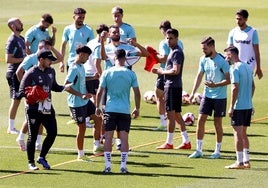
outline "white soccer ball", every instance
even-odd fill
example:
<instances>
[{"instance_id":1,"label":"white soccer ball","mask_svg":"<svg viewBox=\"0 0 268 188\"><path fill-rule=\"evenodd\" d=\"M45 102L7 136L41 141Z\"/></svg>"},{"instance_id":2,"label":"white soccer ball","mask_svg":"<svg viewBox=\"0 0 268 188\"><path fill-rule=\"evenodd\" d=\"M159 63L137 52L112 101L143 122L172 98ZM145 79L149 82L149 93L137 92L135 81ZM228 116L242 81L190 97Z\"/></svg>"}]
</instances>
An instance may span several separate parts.
<instances>
[{"instance_id":1,"label":"white soccer ball","mask_svg":"<svg viewBox=\"0 0 268 188\"><path fill-rule=\"evenodd\" d=\"M203 97L204 96L200 93L195 93L194 97L192 101L193 104L200 105L201 101Z\"/></svg>"},{"instance_id":2,"label":"white soccer ball","mask_svg":"<svg viewBox=\"0 0 268 188\"><path fill-rule=\"evenodd\" d=\"M154 91L146 91L143 96L144 100L146 103L155 104L156 102L156 95Z\"/></svg>"},{"instance_id":3,"label":"white soccer ball","mask_svg":"<svg viewBox=\"0 0 268 188\"><path fill-rule=\"evenodd\" d=\"M182 117L186 126L193 126L193 125L195 121L195 117L193 113L189 112L185 113Z\"/></svg>"},{"instance_id":4,"label":"white soccer ball","mask_svg":"<svg viewBox=\"0 0 268 188\"><path fill-rule=\"evenodd\" d=\"M185 91L183 91L182 94L182 105L188 105L189 103L189 99L188 101L189 97L189 94Z\"/></svg>"}]
</instances>

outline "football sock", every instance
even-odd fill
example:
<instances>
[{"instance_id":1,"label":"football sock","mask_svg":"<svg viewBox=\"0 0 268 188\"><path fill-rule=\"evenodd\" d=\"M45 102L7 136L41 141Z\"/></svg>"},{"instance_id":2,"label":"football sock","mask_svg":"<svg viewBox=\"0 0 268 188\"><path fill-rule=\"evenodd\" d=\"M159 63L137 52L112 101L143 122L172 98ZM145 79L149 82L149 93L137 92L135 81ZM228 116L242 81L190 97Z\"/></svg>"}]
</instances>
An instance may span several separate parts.
<instances>
[{"instance_id":1,"label":"football sock","mask_svg":"<svg viewBox=\"0 0 268 188\"><path fill-rule=\"evenodd\" d=\"M19 140L24 140L25 134L21 132L20 132L17 138Z\"/></svg>"},{"instance_id":2,"label":"football sock","mask_svg":"<svg viewBox=\"0 0 268 188\"><path fill-rule=\"evenodd\" d=\"M164 115L160 115L160 118L161 126L167 126L166 116Z\"/></svg>"},{"instance_id":3,"label":"football sock","mask_svg":"<svg viewBox=\"0 0 268 188\"><path fill-rule=\"evenodd\" d=\"M171 145L173 144L173 141L174 133L171 133L167 132L167 136L166 143L167 143Z\"/></svg>"},{"instance_id":4,"label":"football sock","mask_svg":"<svg viewBox=\"0 0 268 188\"><path fill-rule=\"evenodd\" d=\"M214 153L220 153L221 147L221 143L219 143L217 142L215 146L215 150Z\"/></svg>"},{"instance_id":5,"label":"football sock","mask_svg":"<svg viewBox=\"0 0 268 188\"><path fill-rule=\"evenodd\" d=\"M237 162L238 164L243 163L243 151L236 151Z\"/></svg>"},{"instance_id":6,"label":"football sock","mask_svg":"<svg viewBox=\"0 0 268 188\"><path fill-rule=\"evenodd\" d=\"M100 140L94 140L94 145L96 146L100 146Z\"/></svg>"},{"instance_id":7,"label":"football sock","mask_svg":"<svg viewBox=\"0 0 268 188\"><path fill-rule=\"evenodd\" d=\"M189 143L190 142L187 131L186 130L182 132L181 133L183 143Z\"/></svg>"},{"instance_id":8,"label":"football sock","mask_svg":"<svg viewBox=\"0 0 268 188\"><path fill-rule=\"evenodd\" d=\"M81 157L85 155L84 152L84 150L78 150L78 157Z\"/></svg>"},{"instance_id":9,"label":"football sock","mask_svg":"<svg viewBox=\"0 0 268 188\"><path fill-rule=\"evenodd\" d=\"M123 168L126 168L126 165L128 157L128 152L122 152L121 155L121 166L119 167Z\"/></svg>"},{"instance_id":10,"label":"football sock","mask_svg":"<svg viewBox=\"0 0 268 188\"><path fill-rule=\"evenodd\" d=\"M15 127L15 119L9 119L9 125L8 129L11 130L13 130Z\"/></svg>"},{"instance_id":11,"label":"football sock","mask_svg":"<svg viewBox=\"0 0 268 188\"><path fill-rule=\"evenodd\" d=\"M197 138L196 144L197 142L196 150L202 152L202 148L203 140L198 140Z\"/></svg>"},{"instance_id":12,"label":"football sock","mask_svg":"<svg viewBox=\"0 0 268 188\"><path fill-rule=\"evenodd\" d=\"M248 162L249 160L249 149L248 148L244 148L243 151L243 162Z\"/></svg>"},{"instance_id":13,"label":"football sock","mask_svg":"<svg viewBox=\"0 0 268 188\"><path fill-rule=\"evenodd\" d=\"M111 167L111 152L104 152L105 164L106 169L107 167Z\"/></svg>"},{"instance_id":14,"label":"football sock","mask_svg":"<svg viewBox=\"0 0 268 188\"><path fill-rule=\"evenodd\" d=\"M37 138L36 143L41 144L41 139L42 135L38 135Z\"/></svg>"}]
</instances>

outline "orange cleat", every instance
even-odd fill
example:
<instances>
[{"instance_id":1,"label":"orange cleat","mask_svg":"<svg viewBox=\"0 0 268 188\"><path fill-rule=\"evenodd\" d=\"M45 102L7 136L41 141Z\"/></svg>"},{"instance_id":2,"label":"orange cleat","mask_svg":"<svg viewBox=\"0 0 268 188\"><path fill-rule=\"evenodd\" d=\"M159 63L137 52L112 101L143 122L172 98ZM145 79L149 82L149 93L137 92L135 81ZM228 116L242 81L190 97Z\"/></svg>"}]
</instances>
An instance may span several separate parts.
<instances>
[{"instance_id":1,"label":"orange cleat","mask_svg":"<svg viewBox=\"0 0 268 188\"><path fill-rule=\"evenodd\" d=\"M173 149L173 144L164 143L164 144L156 148L157 149Z\"/></svg>"},{"instance_id":2,"label":"orange cleat","mask_svg":"<svg viewBox=\"0 0 268 188\"><path fill-rule=\"evenodd\" d=\"M174 148L177 149L191 149L191 142L187 143L183 143L176 147Z\"/></svg>"}]
</instances>

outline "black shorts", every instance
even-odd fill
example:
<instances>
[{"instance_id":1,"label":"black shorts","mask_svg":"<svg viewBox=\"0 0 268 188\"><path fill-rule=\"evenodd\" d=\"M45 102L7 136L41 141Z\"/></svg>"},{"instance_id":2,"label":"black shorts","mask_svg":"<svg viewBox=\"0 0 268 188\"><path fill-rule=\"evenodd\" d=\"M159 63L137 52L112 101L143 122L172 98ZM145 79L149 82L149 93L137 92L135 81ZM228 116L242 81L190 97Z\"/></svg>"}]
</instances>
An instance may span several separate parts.
<instances>
[{"instance_id":1,"label":"black shorts","mask_svg":"<svg viewBox=\"0 0 268 188\"><path fill-rule=\"evenodd\" d=\"M251 119L252 113L252 109L247 109L245 110L234 110L233 115L233 117L231 119L231 125L234 126L250 126Z\"/></svg>"},{"instance_id":2,"label":"black shorts","mask_svg":"<svg viewBox=\"0 0 268 188\"><path fill-rule=\"evenodd\" d=\"M120 131L124 131L129 132L130 130L131 121L131 117L130 114L117 113L109 112L104 114L104 123L105 131L113 131L115 130Z\"/></svg>"},{"instance_id":3,"label":"black shorts","mask_svg":"<svg viewBox=\"0 0 268 188\"><path fill-rule=\"evenodd\" d=\"M212 115L212 111L214 111L214 117L225 117L226 113L226 107L227 99L213 99L205 97L203 97L200 104L199 113L201 114L205 114L210 116Z\"/></svg>"},{"instance_id":4,"label":"black shorts","mask_svg":"<svg viewBox=\"0 0 268 188\"><path fill-rule=\"evenodd\" d=\"M93 79L95 80L86 80L86 86L87 92L92 94L95 95L96 95L98 87L99 87L99 80L97 79Z\"/></svg>"},{"instance_id":5,"label":"black shorts","mask_svg":"<svg viewBox=\"0 0 268 188\"><path fill-rule=\"evenodd\" d=\"M156 88L161 90L164 91L164 75L158 75L156 82Z\"/></svg>"},{"instance_id":6,"label":"black shorts","mask_svg":"<svg viewBox=\"0 0 268 188\"><path fill-rule=\"evenodd\" d=\"M166 111L172 111L179 112L179 114L182 110L181 111L182 97L182 88L166 88L165 86L164 90L164 94L166 107Z\"/></svg>"},{"instance_id":7,"label":"black shorts","mask_svg":"<svg viewBox=\"0 0 268 188\"><path fill-rule=\"evenodd\" d=\"M87 104L83 106L79 107L69 107L72 114L73 119L75 120L76 124L81 124L85 122L86 117L88 117L95 113L96 108L94 104L93 104L91 100L89 100Z\"/></svg>"},{"instance_id":8,"label":"black shorts","mask_svg":"<svg viewBox=\"0 0 268 188\"><path fill-rule=\"evenodd\" d=\"M16 73L12 72L8 72L6 73L6 77L10 90L10 98L13 99L18 99L18 100L22 98L19 95L19 89L20 83L16 75Z\"/></svg>"}]
</instances>

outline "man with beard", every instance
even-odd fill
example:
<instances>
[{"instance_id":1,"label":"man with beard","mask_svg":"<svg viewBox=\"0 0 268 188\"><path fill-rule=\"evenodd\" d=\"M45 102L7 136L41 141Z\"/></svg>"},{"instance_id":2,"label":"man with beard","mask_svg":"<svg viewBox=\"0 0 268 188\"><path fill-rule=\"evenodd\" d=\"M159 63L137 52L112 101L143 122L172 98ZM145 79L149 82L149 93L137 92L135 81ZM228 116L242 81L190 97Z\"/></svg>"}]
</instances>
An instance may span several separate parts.
<instances>
[{"instance_id":1,"label":"man with beard","mask_svg":"<svg viewBox=\"0 0 268 188\"><path fill-rule=\"evenodd\" d=\"M202 151L202 147L205 130L205 125L208 115L211 116L214 110L214 125L216 132L216 143L215 150L209 158L212 159L216 159L220 158L220 152L222 139L223 135L222 124L222 117L224 117L226 113L227 93L227 85L230 84L229 64L225 60L223 56L215 50L215 40L211 37L205 37L201 42L201 48L204 54L200 59L198 72L196 77L192 91L189 98L190 102L192 100L197 90L201 83L203 77L205 74L204 89L204 97L201 102L200 106L196 133L197 131L196 150L194 153L189 156L189 158L200 158L203 156Z\"/></svg>"},{"instance_id":2,"label":"man with beard","mask_svg":"<svg viewBox=\"0 0 268 188\"><path fill-rule=\"evenodd\" d=\"M55 43L56 30L57 31L55 27L52 26L52 34L51 38L48 29L53 23L53 17L49 14L43 14L40 21L37 25L32 26L30 29L28 29L25 35L26 45L26 53L29 55L37 52L39 43L42 40L49 40L51 43L53 47Z\"/></svg>"},{"instance_id":3,"label":"man with beard","mask_svg":"<svg viewBox=\"0 0 268 188\"><path fill-rule=\"evenodd\" d=\"M66 49L67 41L69 45L69 54L67 62L67 72L68 70L70 65L75 62L76 52L76 48L80 45L86 45L90 40L94 39L94 33L92 28L85 24L84 23L86 12L87 11L82 8L76 8L74 11L73 20L74 18L74 23L65 27L63 33L62 38L62 42L60 51L64 58ZM65 72L64 71L65 64L63 59L60 66L61 72Z\"/></svg>"},{"instance_id":4,"label":"man with beard","mask_svg":"<svg viewBox=\"0 0 268 188\"><path fill-rule=\"evenodd\" d=\"M125 66L129 68L130 69L132 68L132 64L130 65L127 64L128 60L128 58L136 56L141 57L147 57L149 54L147 50L133 39L129 39L128 44L122 43L120 41L120 31L118 26L112 25L109 29L109 37L111 40L110 44L104 45L105 38L105 34L107 33L103 32L101 35L101 47L100 51L101 57L105 62L104 69L106 70L115 65L115 52L119 49L123 49L125 50L127 55L126 56ZM116 141L116 149L120 151L121 143L119 133L120 132L116 132L118 133ZM102 105L105 105L105 101L104 104ZM104 94L105 96L105 91ZM106 100L105 98L104 101Z\"/></svg>"},{"instance_id":5,"label":"man with beard","mask_svg":"<svg viewBox=\"0 0 268 188\"><path fill-rule=\"evenodd\" d=\"M11 104L9 110L9 125L7 131L7 133L12 134L18 134L19 132L15 127L15 119L16 115L21 99L18 94L19 88L19 82L16 75L16 71L20 64L23 60L26 55L26 51L25 42L24 38L20 35L23 30L23 25L19 18L10 18L8 21L8 26L12 32L12 33L9 37L6 43L6 49L5 60L8 65L6 76L7 81L10 88L10 92Z\"/></svg>"}]
</instances>

